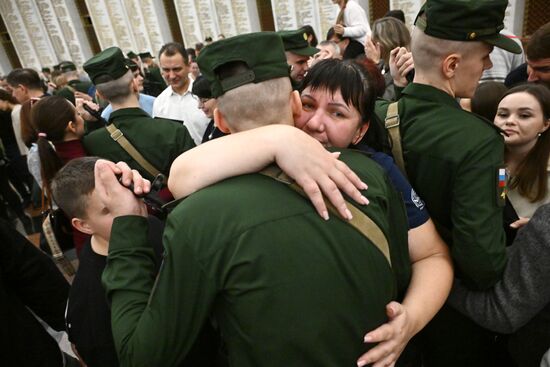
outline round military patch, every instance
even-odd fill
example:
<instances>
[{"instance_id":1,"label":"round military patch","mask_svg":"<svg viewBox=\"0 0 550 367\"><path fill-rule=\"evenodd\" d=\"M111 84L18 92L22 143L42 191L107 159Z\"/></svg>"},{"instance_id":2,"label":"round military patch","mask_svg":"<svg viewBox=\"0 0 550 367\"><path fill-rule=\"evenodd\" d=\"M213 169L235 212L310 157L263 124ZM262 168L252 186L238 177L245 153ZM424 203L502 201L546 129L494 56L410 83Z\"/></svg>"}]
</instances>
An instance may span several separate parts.
<instances>
[{"instance_id":1,"label":"round military patch","mask_svg":"<svg viewBox=\"0 0 550 367\"><path fill-rule=\"evenodd\" d=\"M414 190L415 189L411 189L411 200L415 205L418 209L423 210L425 206L425 204L423 201L417 194Z\"/></svg>"}]
</instances>

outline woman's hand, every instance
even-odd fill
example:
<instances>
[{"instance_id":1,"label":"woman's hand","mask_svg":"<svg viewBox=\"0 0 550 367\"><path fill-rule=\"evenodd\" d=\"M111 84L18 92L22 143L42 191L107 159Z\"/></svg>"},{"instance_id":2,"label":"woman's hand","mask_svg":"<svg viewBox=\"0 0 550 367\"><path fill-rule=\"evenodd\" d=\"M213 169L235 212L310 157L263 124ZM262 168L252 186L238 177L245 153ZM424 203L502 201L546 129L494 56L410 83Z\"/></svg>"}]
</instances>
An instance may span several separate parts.
<instances>
[{"instance_id":1,"label":"woman's hand","mask_svg":"<svg viewBox=\"0 0 550 367\"><path fill-rule=\"evenodd\" d=\"M364 50L367 57L377 64L380 62L381 54L380 43L378 42L374 43L371 38L369 34L366 38L365 43Z\"/></svg>"},{"instance_id":2,"label":"woman's hand","mask_svg":"<svg viewBox=\"0 0 550 367\"><path fill-rule=\"evenodd\" d=\"M367 343L378 343L378 345L367 352L358 359L357 364L360 367L371 364L375 367L394 366L405 347L413 335L406 308L398 302L391 302L386 306L386 310L389 322L366 334L364 340Z\"/></svg>"}]
</instances>

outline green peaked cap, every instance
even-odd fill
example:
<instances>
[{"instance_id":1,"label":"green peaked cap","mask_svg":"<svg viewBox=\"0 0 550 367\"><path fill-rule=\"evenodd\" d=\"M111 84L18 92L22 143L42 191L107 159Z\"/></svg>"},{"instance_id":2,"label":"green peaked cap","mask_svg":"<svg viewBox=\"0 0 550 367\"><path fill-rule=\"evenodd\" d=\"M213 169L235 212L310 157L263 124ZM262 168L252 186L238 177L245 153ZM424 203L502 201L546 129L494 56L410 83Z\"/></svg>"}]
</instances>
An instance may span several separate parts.
<instances>
[{"instance_id":1,"label":"green peaked cap","mask_svg":"<svg viewBox=\"0 0 550 367\"><path fill-rule=\"evenodd\" d=\"M282 38L284 45L285 50L302 56L311 56L319 52L319 49L310 46L307 40L308 36L302 29L286 31L280 31L276 33Z\"/></svg>"},{"instance_id":2,"label":"green peaked cap","mask_svg":"<svg viewBox=\"0 0 550 367\"><path fill-rule=\"evenodd\" d=\"M210 83L212 97L216 98L228 91L249 83L257 83L268 80L283 77L289 77L289 67L287 63L281 38L275 32L256 32L219 40L203 48L198 57L197 62L202 74ZM219 72L220 67L235 62L241 62L245 64L246 68L233 75L221 76Z\"/></svg>"},{"instance_id":3,"label":"green peaked cap","mask_svg":"<svg viewBox=\"0 0 550 367\"><path fill-rule=\"evenodd\" d=\"M104 83L115 80L123 76L129 69L125 62L125 58L119 47L110 47L93 56L93 57L84 63L83 67L89 76L94 85Z\"/></svg>"},{"instance_id":4,"label":"green peaked cap","mask_svg":"<svg viewBox=\"0 0 550 367\"><path fill-rule=\"evenodd\" d=\"M499 33L504 27L503 21L508 0L427 0L421 9L414 24L426 34L436 38L459 41L482 41L511 52L518 54L522 52L520 46L513 40Z\"/></svg>"}]
</instances>

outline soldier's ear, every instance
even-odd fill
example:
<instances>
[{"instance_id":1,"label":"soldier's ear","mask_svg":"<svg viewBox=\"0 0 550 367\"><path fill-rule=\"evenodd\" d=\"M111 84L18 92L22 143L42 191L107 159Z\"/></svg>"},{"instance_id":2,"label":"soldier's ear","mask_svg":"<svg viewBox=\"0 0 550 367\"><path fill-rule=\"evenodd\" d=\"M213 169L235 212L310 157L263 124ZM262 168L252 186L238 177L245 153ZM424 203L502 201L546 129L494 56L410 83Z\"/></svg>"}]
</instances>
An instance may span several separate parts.
<instances>
[{"instance_id":1,"label":"soldier's ear","mask_svg":"<svg viewBox=\"0 0 550 367\"><path fill-rule=\"evenodd\" d=\"M462 59L462 55L455 53L454 53L445 57L442 64L442 72L446 79L450 79L454 77L456 71L459 66Z\"/></svg>"},{"instance_id":2,"label":"soldier's ear","mask_svg":"<svg viewBox=\"0 0 550 367\"><path fill-rule=\"evenodd\" d=\"M230 134L231 132L229 128L226 120L222 113L220 112L218 108L215 108L213 114L215 124L218 129L227 134Z\"/></svg>"}]
</instances>

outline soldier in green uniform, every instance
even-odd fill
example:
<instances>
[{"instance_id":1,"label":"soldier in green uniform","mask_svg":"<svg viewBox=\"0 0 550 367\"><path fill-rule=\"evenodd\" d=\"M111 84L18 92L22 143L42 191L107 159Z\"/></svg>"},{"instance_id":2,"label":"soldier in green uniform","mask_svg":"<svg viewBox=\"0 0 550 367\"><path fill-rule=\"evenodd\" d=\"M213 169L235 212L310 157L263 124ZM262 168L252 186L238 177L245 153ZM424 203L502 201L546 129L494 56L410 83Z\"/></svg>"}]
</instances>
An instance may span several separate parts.
<instances>
[{"instance_id":1,"label":"soldier in green uniform","mask_svg":"<svg viewBox=\"0 0 550 367\"><path fill-rule=\"evenodd\" d=\"M299 89L300 86L305 76L309 69L308 61L310 57L319 52L317 48L310 46L308 42L308 36L302 28L297 30L289 31L281 31L277 32L283 41L287 62L290 67L290 77L294 89Z\"/></svg>"},{"instance_id":2,"label":"soldier in green uniform","mask_svg":"<svg viewBox=\"0 0 550 367\"><path fill-rule=\"evenodd\" d=\"M140 59L141 59L144 71L144 93L152 96L156 97L167 87L166 83L161 74L160 68L154 63L153 58L150 52L144 52L139 54Z\"/></svg>"},{"instance_id":3,"label":"soldier in green uniform","mask_svg":"<svg viewBox=\"0 0 550 367\"><path fill-rule=\"evenodd\" d=\"M89 90L92 85L90 82L85 82L80 80L76 66L73 62L69 61L65 61L58 64L59 69L64 75L67 79L68 84L55 94L65 98L75 105L75 92L79 92L87 95Z\"/></svg>"},{"instance_id":4,"label":"soldier in green uniform","mask_svg":"<svg viewBox=\"0 0 550 367\"><path fill-rule=\"evenodd\" d=\"M385 322L385 304L407 285L410 269L407 247L407 225L403 204L380 167L360 153L345 150L341 157L364 180L369 182L370 205L361 208L381 229L389 244L391 264L372 241L336 216L326 221L319 217L306 199L282 183L258 173L231 178L200 191L180 202L168 217L164 240L165 258L157 281L149 270L154 262L147 244L143 205L118 183L109 165L100 163L96 164L96 187L105 206L116 217L113 223L108 263L102 278L112 305L113 334L122 365L173 366L184 358L204 321L211 317L216 320L227 348L230 364L237 366L351 366L370 347L363 342L363 333ZM266 32L249 34L218 41L204 49L198 59L202 71L212 85L212 92L219 102L216 120L234 132L274 123L293 124L292 112L300 103L292 91L282 41L275 33ZM262 103L262 110L248 108L251 103Z\"/></svg>"},{"instance_id":5,"label":"soldier in green uniform","mask_svg":"<svg viewBox=\"0 0 550 367\"><path fill-rule=\"evenodd\" d=\"M109 101L113 107L113 111L110 115L109 124L114 126L119 132L115 134L111 134L106 127L98 129L85 136L83 141L86 151L91 155L102 157L114 161L123 161L149 179L154 178L153 171L125 150L119 143L123 136L155 170L167 176L173 160L181 153L195 146L193 140L184 126L168 120L151 118L147 113L140 108L138 99L139 88L133 77L132 72L125 63L124 57L120 49L116 47L111 47L94 56L83 65L84 69L90 76L97 89L99 96Z\"/></svg>"},{"instance_id":6,"label":"soldier in green uniform","mask_svg":"<svg viewBox=\"0 0 550 367\"><path fill-rule=\"evenodd\" d=\"M461 109L455 98L469 98L473 95L482 72L492 66L489 55L494 45L518 54L521 50L515 42L499 34L503 27L504 14L507 4L506 0L483 1L473 0L456 1L440 0L428 0L417 17L412 44L412 51L416 72L414 81L404 89L397 106L398 119L391 117L396 114L388 111L390 102L378 101L376 109L377 116L388 125L398 125L397 129L400 133L405 170L413 187L424 200L440 234L450 247L457 276L473 289L486 289L500 280L506 261L502 209L505 200L504 189L500 184L499 175L503 173L503 140L498 129L475 115ZM446 305L420 334L424 366L489 366L494 364L492 345L494 336ZM394 150L397 162L400 154Z\"/></svg>"}]
</instances>

